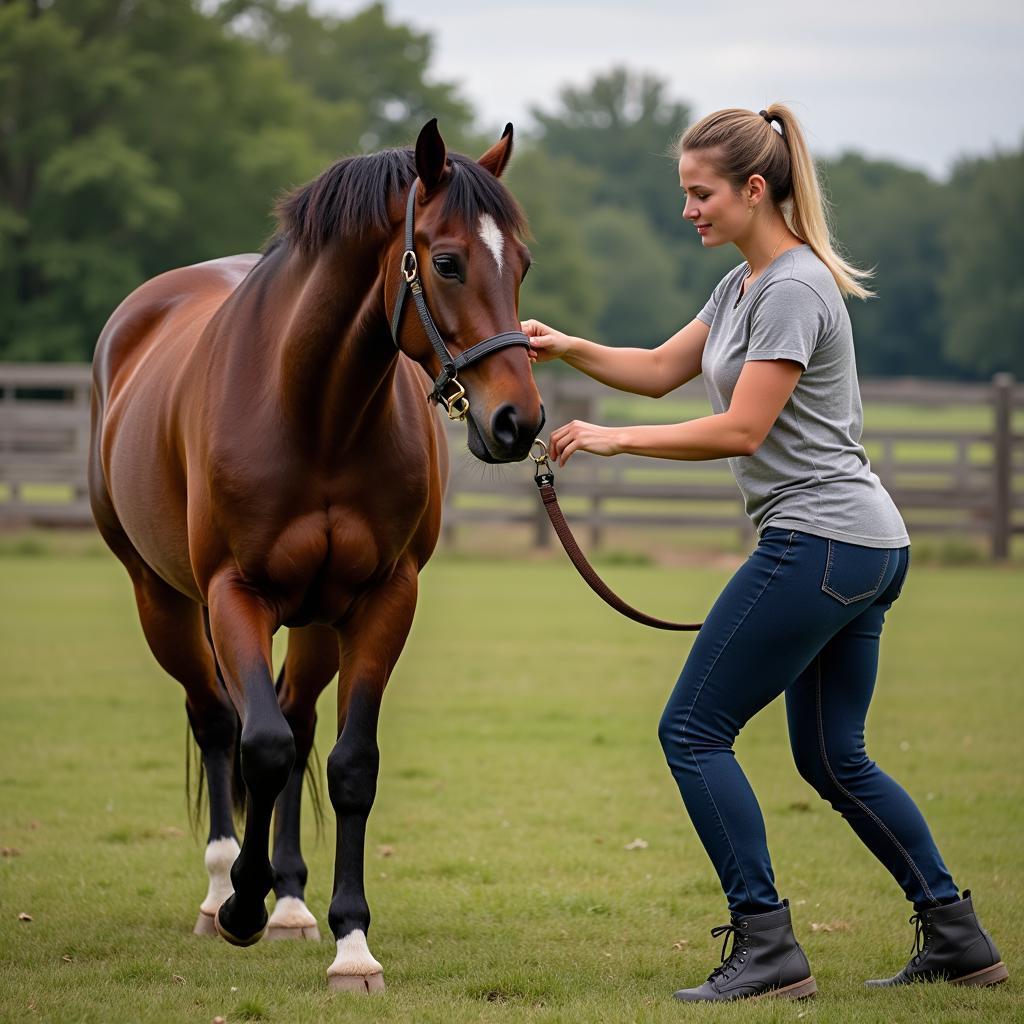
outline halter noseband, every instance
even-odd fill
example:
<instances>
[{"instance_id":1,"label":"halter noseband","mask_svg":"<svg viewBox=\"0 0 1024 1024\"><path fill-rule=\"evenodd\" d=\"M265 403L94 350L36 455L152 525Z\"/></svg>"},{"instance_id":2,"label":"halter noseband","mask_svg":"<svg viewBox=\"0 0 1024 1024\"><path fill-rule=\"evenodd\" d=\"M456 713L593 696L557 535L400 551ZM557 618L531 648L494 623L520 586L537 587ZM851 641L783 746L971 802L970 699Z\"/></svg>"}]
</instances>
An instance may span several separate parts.
<instances>
[{"instance_id":1,"label":"halter noseband","mask_svg":"<svg viewBox=\"0 0 1024 1024\"><path fill-rule=\"evenodd\" d=\"M418 177L412 184L408 197L405 227L405 249L401 262L402 278L391 321L391 330L395 343L398 348L398 330L407 295L411 292L425 332L441 363L441 370L428 397L430 401L445 404L449 419L463 420L471 407L464 390L457 378L458 371L496 351L509 346L530 346L528 338L522 332L504 332L485 339L471 346L453 358L427 308L419 273L419 267L414 245L414 216ZM450 384L455 386L451 396L444 393Z\"/></svg>"}]
</instances>

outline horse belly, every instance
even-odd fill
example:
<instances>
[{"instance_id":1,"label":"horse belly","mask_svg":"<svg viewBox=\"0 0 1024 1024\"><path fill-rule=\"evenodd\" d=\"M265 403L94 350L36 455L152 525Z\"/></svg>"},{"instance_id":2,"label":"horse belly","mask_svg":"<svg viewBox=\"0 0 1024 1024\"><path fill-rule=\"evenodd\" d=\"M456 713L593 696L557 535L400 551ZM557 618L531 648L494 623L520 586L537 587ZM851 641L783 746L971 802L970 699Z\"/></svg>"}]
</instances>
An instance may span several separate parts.
<instances>
[{"instance_id":1,"label":"horse belly","mask_svg":"<svg viewBox=\"0 0 1024 1024\"><path fill-rule=\"evenodd\" d=\"M189 558L187 440L183 433L189 414L181 402L189 390L186 377L189 359L208 316L216 306L212 301L205 309L188 308L165 320L158 332L135 354L132 366L124 366L113 381L103 418L100 455L110 499L122 528L145 563L172 586L198 600L200 596Z\"/></svg>"},{"instance_id":2,"label":"horse belly","mask_svg":"<svg viewBox=\"0 0 1024 1024\"><path fill-rule=\"evenodd\" d=\"M176 454L168 449L167 439L153 413L143 414L148 398L143 390L115 404L107 421L113 428L106 433L110 441L104 445L103 462L111 501L121 527L142 559L163 579L180 591L199 600L199 593L190 567L187 521L186 490Z\"/></svg>"}]
</instances>

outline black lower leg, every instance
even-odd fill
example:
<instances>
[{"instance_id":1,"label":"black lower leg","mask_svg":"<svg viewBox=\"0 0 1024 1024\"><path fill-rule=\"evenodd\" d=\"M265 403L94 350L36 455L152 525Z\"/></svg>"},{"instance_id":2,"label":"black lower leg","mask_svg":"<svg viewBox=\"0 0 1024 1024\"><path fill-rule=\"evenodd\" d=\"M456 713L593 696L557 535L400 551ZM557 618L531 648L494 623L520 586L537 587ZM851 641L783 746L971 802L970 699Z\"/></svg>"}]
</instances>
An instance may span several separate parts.
<instances>
[{"instance_id":1,"label":"black lower leg","mask_svg":"<svg viewBox=\"0 0 1024 1024\"><path fill-rule=\"evenodd\" d=\"M292 733L279 709L270 678L248 690L246 716L240 739L242 772L248 792L245 834L240 852L230 872L234 893L219 910L221 927L237 940L245 941L261 933L268 920L264 900L272 888L274 877L268 854L269 835L274 802L287 783L295 758L295 744Z\"/></svg>"},{"instance_id":2,"label":"black lower leg","mask_svg":"<svg viewBox=\"0 0 1024 1024\"><path fill-rule=\"evenodd\" d=\"M234 708L225 700L223 705L217 705L200 712L187 701L186 710L195 740L200 750L208 791L210 824L208 842L223 838L236 838L233 816L233 791L232 778L234 762L234 749L237 741L238 721Z\"/></svg>"},{"instance_id":3,"label":"black lower leg","mask_svg":"<svg viewBox=\"0 0 1024 1024\"><path fill-rule=\"evenodd\" d=\"M312 724L289 720L296 742L296 758L288 781L277 800L274 813L274 835L272 864L274 873L274 890L277 897L294 897L303 900L307 876L307 868L301 852L300 824L303 782L307 763L312 743L316 720L314 715Z\"/></svg>"},{"instance_id":4,"label":"black lower leg","mask_svg":"<svg viewBox=\"0 0 1024 1024\"><path fill-rule=\"evenodd\" d=\"M350 700L344 729L328 760L328 781L331 800L337 815L337 834L334 891L329 913L329 923L335 938L340 939L354 930L369 932L370 913L364 890L364 852L366 823L375 796L379 763L379 750L375 739L380 700L354 692Z\"/></svg>"}]
</instances>

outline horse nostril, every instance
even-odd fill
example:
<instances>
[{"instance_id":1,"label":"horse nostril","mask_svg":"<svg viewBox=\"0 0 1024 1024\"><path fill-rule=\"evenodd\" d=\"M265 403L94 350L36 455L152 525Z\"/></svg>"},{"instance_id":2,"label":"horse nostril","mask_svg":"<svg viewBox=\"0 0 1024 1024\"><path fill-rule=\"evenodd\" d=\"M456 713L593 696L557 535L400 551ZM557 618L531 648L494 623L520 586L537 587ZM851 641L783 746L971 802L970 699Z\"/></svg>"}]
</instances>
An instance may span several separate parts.
<instances>
[{"instance_id":1,"label":"horse nostril","mask_svg":"<svg viewBox=\"0 0 1024 1024\"><path fill-rule=\"evenodd\" d=\"M506 449L513 449L516 445L519 438L519 420L514 406L510 404L505 404L498 409L492 417L491 428L493 438Z\"/></svg>"}]
</instances>

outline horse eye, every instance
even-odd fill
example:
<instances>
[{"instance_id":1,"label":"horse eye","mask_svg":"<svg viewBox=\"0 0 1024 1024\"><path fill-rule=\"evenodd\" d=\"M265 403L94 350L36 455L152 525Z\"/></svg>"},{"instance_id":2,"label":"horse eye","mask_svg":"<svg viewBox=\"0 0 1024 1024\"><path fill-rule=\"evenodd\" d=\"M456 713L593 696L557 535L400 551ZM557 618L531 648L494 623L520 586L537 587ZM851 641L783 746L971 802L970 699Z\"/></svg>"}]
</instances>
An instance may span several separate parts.
<instances>
[{"instance_id":1,"label":"horse eye","mask_svg":"<svg viewBox=\"0 0 1024 1024\"><path fill-rule=\"evenodd\" d=\"M433 258L433 266L440 276L451 279L461 279L459 266L457 262L452 256L443 255Z\"/></svg>"}]
</instances>

